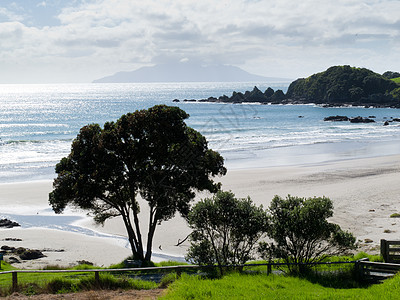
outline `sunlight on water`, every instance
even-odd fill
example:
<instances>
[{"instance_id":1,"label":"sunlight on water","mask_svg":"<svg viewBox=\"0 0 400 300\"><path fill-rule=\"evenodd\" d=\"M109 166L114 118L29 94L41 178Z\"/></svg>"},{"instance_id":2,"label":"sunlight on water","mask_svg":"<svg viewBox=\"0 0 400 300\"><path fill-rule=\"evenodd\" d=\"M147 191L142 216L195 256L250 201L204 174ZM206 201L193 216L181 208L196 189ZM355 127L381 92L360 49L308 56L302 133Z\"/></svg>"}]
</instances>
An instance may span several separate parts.
<instances>
[{"instance_id":1,"label":"sunlight on water","mask_svg":"<svg viewBox=\"0 0 400 300\"><path fill-rule=\"evenodd\" d=\"M339 155L344 142L361 142L366 143L389 142L396 143L400 136L400 123L393 122L390 126L383 126L383 122L393 117L400 117L399 110L393 109L339 108L323 108L310 105L272 105L201 103L186 102L172 103L172 99L203 99L212 96L231 95L233 91L244 92L252 89L255 84L263 91L269 86L286 91L288 83L151 83L147 84L74 84L0 85L0 181L21 181L39 179L50 179L54 177L54 166L64 156L68 155L72 141L84 125L95 123L102 125L108 121L114 121L123 114L150 107L156 104L178 105L191 115L186 122L206 136L211 148L221 152L226 159L228 167L239 167L249 164L249 160L257 160L256 166L271 166L270 156L277 157L282 153L281 148L327 144L335 145L329 148L332 156ZM356 124L337 122L324 122L323 118L331 115L346 115L350 117L375 115L376 123L366 124ZM400 153L399 147L386 147L379 152L383 154ZM295 152L288 151L286 155L296 156ZM374 147L370 147L371 151L367 155L373 155ZM275 158L274 161L283 161Z\"/></svg>"}]
</instances>

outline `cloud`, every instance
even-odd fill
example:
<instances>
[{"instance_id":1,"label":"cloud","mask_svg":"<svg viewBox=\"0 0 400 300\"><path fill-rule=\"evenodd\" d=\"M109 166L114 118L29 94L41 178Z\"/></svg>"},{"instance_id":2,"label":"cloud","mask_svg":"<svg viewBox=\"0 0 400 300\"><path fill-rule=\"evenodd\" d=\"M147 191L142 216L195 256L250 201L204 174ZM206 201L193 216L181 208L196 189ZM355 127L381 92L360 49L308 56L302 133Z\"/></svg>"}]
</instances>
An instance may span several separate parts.
<instances>
[{"instance_id":1,"label":"cloud","mask_svg":"<svg viewBox=\"0 0 400 300\"><path fill-rule=\"evenodd\" d=\"M330 3L314 0L295 1L283 0L234 0L230 1L156 0L95 0L59 2L36 1L42 10L51 2L58 23L39 27L26 22L21 13L8 8L0 8L0 15L4 20L0 25L0 69L12 72L12 66L23 63L34 67L39 63L53 73L49 78L55 78L59 69L65 73L60 77L72 80L87 81L123 70L127 71L156 62L187 60L238 65L249 71L263 75L289 77L306 76L313 72L322 70L331 64L348 64L368 67L382 72L390 68L400 71L400 65L398 51L400 31L400 1L388 0L340 0ZM59 5L55 10L54 3Z\"/></svg>"}]
</instances>

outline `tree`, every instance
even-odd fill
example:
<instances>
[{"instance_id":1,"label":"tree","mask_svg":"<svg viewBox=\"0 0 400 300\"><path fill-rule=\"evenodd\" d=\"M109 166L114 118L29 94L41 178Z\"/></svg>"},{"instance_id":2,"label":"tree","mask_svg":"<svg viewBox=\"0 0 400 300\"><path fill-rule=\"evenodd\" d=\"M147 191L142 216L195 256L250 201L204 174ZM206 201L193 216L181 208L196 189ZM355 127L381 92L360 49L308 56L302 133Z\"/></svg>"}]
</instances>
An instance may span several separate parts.
<instances>
[{"instance_id":1,"label":"tree","mask_svg":"<svg viewBox=\"0 0 400 300\"><path fill-rule=\"evenodd\" d=\"M124 115L115 122L106 123L103 130L98 124L88 125L82 128L72 144L71 153L57 164L56 171L58 175L53 184L54 189L49 196L49 202L55 212L60 213L69 205L88 210L96 222L101 223L112 217L121 216L126 228L134 259L150 261L152 252L152 242L157 225L172 218L178 212L185 216L188 212L196 191L207 190L215 193L221 185L213 181L212 177L227 173L220 154L208 148L206 139L198 132L186 125L184 121L189 115L177 107L159 105L146 110L142 110ZM148 224L147 245L144 246L139 218L140 208L137 198L138 193L148 204L150 209Z\"/></svg>"},{"instance_id":2,"label":"tree","mask_svg":"<svg viewBox=\"0 0 400 300\"><path fill-rule=\"evenodd\" d=\"M228 192L218 191L214 197L204 199L194 205L187 218L189 225L193 230L190 236L191 244L186 258L196 263L208 265L217 263L222 275L223 271L222 265L239 264L243 264L248 260L252 259L255 245L264 234L266 232L267 220L266 214L262 207L255 206L250 198L237 199L232 192Z\"/></svg>"},{"instance_id":3,"label":"tree","mask_svg":"<svg viewBox=\"0 0 400 300\"><path fill-rule=\"evenodd\" d=\"M327 255L335 255L340 254L347 250L355 248L355 238L351 233L341 230L340 226L336 224L327 222L327 219L333 215L333 206L332 201L328 198L323 197L305 198L293 197L289 195L286 199L276 196L273 199L269 208L269 221L268 236L274 241L268 245L266 242L261 242L259 250L263 258L271 257L281 258L287 263L296 263L301 265L289 265L289 271L295 273L307 271L307 265L300 264L307 263L317 262L321 260Z\"/></svg>"}]
</instances>

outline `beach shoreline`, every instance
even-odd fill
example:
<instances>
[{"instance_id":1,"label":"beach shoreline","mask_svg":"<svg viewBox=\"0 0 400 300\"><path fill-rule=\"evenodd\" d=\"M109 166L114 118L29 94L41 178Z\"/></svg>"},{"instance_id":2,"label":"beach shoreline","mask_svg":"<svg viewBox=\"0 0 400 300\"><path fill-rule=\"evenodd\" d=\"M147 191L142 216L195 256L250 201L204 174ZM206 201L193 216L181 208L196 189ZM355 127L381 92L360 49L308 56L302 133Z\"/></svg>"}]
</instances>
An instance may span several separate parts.
<instances>
[{"instance_id":1,"label":"beach shoreline","mask_svg":"<svg viewBox=\"0 0 400 300\"><path fill-rule=\"evenodd\" d=\"M334 214L330 221L337 223L345 230L352 232L357 238L361 247L356 251L364 251L378 254L380 239L396 239L400 230L400 221L389 216L393 213L400 212L400 154L366 158L346 159L314 163L305 163L300 161L297 165L256 168L228 169L227 175L216 180L221 181L223 190L232 190L237 197L251 197L254 202L267 208L274 195L284 197L289 194L302 197L325 196L330 198L334 205ZM47 264L56 264L69 266L75 264L80 260L86 260L102 266L118 263L131 254L126 245L126 240L120 237L127 236L122 222L117 218L107 221L104 227L95 225L90 218L84 218L84 212L68 210L67 215L81 216L71 225L101 233L97 236L91 236L86 233L40 227L4 229L0 229L1 245L18 246L35 249L43 249L64 250L60 252L47 252L47 257L23 263L15 266L26 268L41 268ZM0 201L3 215L54 215L48 205L48 194L52 189L52 181L37 181L33 182L11 183L0 184ZM177 258L183 258L189 245L188 242L176 247L178 241L184 239L190 232L184 219L177 215L174 219L162 223L156 230L153 247L155 261ZM145 233L147 221L146 205L142 206L141 221ZM4 238L21 238L21 242L5 242ZM196 200L211 196L210 192L196 196Z\"/></svg>"}]
</instances>

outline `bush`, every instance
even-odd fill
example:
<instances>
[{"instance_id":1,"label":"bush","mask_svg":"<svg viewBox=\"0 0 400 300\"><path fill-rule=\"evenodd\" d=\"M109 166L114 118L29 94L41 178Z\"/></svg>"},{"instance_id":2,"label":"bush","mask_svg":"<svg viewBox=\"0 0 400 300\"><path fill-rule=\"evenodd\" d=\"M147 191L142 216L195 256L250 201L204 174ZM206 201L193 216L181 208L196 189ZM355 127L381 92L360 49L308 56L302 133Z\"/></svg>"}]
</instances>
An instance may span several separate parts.
<instances>
[{"instance_id":1,"label":"bush","mask_svg":"<svg viewBox=\"0 0 400 300\"><path fill-rule=\"evenodd\" d=\"M222 265L242 264L253 258L253 250L257 242L265 234L267 223L267 217L265 211L260 207L255 206L249 197L242 199L237 199L232 192L226 192L220 191L212 198L206 198L196 204L188 215L188 222L193 231L190 236L191 244L186 258L198 264L218 264L221 274L223 273Z\"/></svg>"},{"instance_id":2,"label":"bush","mask_svg":"<svg viewBox=\"0 0 400 300\"><path fill-rule=\"evenodd\" d=\"M268 231L268 236L274 241L269 244L264 242L260 243L259 251L262 257L270 259L272 257L281 258L287 263L295 263L288 266L289 272L294 273L303 273L310 268L306 265L301 265L320 261L327 255L336 255L344 253L348 250L355 248L355 238L351 233L343 231L338 225L327 221L333 214L333 206L332 201L328 198L323 197L305 198L293 197L289 195L285 200L276 195L273 199L269 208L269 213L270 225Z\"/></svg>"}]
</instances>

